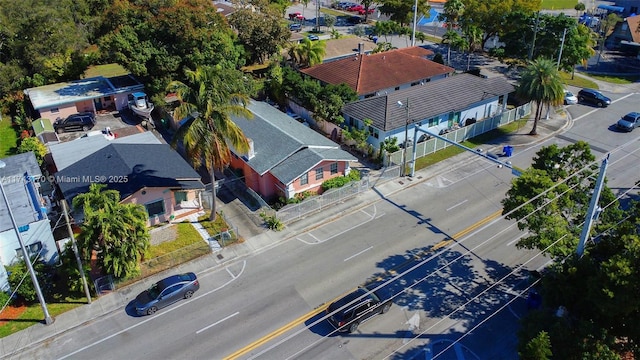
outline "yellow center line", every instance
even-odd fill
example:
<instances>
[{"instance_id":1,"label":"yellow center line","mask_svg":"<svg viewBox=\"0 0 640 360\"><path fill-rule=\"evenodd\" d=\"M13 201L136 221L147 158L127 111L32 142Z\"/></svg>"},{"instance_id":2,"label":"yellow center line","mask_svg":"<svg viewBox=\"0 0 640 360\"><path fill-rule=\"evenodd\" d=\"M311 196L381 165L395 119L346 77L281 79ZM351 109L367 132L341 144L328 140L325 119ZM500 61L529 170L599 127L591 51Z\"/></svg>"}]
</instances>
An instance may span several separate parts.
<instances>
[{"instance_id":1,"label":"yellow center line","mask_svg":"<svg viewBox=\"0 0 640 360\"><path fill-rule=\"evenodd\" d=\"M345 293L309 312L303 315L298 318L267 335L240 349L224 358L224 360L234 360L278 337L289 331L295 327L303 323L309 319L326 310L329 305L334 302L352 292L356 290L353 289Z\"/></svg>"},{"instance_id":2,"label":"yellow center line","mask_svg":"<svg viewBox=\"0 0 640 360\"><path fill-rule=\"evenodd\" d=\"M309 319L326 310L329 304L330 304L345 296L345 295L354 291L354 289L337 297L334 299L303 315L278 329L248 345L225 357L224 360L234 360L286 333L295 327L303 323ZM434 245L433 250L446 246L456 239L467 234L498 217L502 214L502 210L499 210L494 213L461 231L455 234L450 238L443 240L437 244ZM394 275L397 274L397 270L391 269L387 272Z\"/></svg>"}]
</instances>

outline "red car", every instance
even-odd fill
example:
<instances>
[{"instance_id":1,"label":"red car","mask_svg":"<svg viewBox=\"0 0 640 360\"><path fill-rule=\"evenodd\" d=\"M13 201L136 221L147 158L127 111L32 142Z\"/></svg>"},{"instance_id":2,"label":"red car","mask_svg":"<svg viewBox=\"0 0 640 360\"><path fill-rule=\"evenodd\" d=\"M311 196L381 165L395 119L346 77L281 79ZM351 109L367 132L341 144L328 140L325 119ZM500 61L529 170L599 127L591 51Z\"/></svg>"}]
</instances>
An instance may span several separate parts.
<instances>
[{"instance_id":1,"label":"red car","mask_svg":"<svg viewBox=\"0 0 640 360\"><path fill-rule=\"evenodd\" d=\"M296 12L288 14L290 20L294 21L295 20L300 21L304 21L305 19L303 15L302 17L302 14L298 12Z\"/></svg>"},{"instance_id":2,"label":"red car","mask_svg":"<svg viewBox=\"0 0 640 360\"><path fill-rule=\"evenodd\" d=\"M346 10L352 12L359 12L360 10L364 10L364 7L362 5L358 4L354 5L353 5L347 8Z\"/></svg>"},{"instance_id":3,"label":"red car","mask_svg":"<svg viewBox=\"0 0 640 360\"><path fill-rule=\"evenodd\" d=\"M361 15L365 15L365 10L363 7L362 9L358 10L358 14ZM372 14L376 11L375 10L374 8L370 8L370 9L367 10L369 11L366 11L367 14Z\"/></svg>"}]
</instances>

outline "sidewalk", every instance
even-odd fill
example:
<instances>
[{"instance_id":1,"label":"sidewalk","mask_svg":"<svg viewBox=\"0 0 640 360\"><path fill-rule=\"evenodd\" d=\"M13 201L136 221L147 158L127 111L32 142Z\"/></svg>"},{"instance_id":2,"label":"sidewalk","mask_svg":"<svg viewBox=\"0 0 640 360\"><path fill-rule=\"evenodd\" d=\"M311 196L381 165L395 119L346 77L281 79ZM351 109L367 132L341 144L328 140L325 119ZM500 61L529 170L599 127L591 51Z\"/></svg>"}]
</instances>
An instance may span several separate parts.
<instances>
[{"instance_id":1,"label":"sidewalk","mask_svg":"<svg viewBox=\"0 0 640 360\"><path fill-rule=\"evenodd\" d=\"M127 304L133 300L137 294L148 288L151 284L170 273L192 272L199 273L213 271L240 260L260 253L315 227L346 215L386 197L456 168L477 160L477 155L466 152L448 160L417 171L413 178L398 178L374 185L374 188L347 200L335 204L319 213L309 216L289 225L282 232L266 231L248 238L242 243L220 249L210 254L162 273L154 275L139 282L122 288L96 299L89 305L84 305L65 313L58 315L52 325L38 324L22 331L0 339L0 352L2 359L19 352L22 348L46 341L57 335L117 311L123 311ZM482 148L488 152L501 153L503 145L510 145L516 148L525 147L544 140L563 130L571 123L568 112L554 112L548 120L541 120L538 126L538 136L527 135L531 128L529 123L516 133L493 141ZM252 224L243 224L242 217L236 217L237 225L242 233L243 226Z\"/></svg>"}]
</instances>

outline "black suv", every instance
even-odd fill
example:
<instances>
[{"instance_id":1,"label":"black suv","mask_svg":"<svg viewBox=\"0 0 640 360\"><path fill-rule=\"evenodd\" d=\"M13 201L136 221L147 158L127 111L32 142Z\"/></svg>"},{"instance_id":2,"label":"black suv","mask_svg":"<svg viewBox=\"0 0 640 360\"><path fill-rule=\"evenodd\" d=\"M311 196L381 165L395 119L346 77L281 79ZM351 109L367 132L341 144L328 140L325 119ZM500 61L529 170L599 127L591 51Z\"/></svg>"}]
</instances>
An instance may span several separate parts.
<instances>
[{"instance_id":1,"label":"black suv","mask_svg":"<svg viewBox=\"0 0 640 360\"><path fill-rule=\"evenodd\" d=\"M359 287L358 289L333 303L327 308L328 320L338 331L351 333L356 331L361 323L376 315L387 313L392 304L390 295L382 289L375 291L369 290L375 288L371 285L368 287Z\"/></svg>"},{"instance_id":2,"label":"black suv","mask_svg":"<svg viewBox=\"0 0 640 360\"><path fill-rule=\"evenodd\" d=\"M582 89L578 94L578 99L579 103L587 103L601 107L606 107L611 104L611 99L605 96L597 90L589 89Z\"/></svg>"},{"instance_id":3,"label":"black suv","mask_svg":"<svg viewBox=\"0 0 640 360\"><path fill-rule=\"evenodd\" d=\"M54 122L53 127L57 133L62 133L66 131L87 131L91 129L95 124L95 114L90 112L81 113L73 114L64 119L58 119Z\"/></svg>"}]
</instances>

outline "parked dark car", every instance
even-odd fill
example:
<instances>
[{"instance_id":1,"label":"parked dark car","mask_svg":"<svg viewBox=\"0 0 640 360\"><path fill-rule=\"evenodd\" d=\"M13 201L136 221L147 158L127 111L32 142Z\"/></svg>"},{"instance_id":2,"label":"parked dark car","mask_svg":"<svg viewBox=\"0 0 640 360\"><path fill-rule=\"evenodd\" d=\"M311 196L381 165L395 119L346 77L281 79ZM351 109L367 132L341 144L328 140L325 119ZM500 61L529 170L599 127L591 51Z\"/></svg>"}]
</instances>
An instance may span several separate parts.
<instances>
[{"instance_id":1,"label":"parked dark car","mask_svg":"<svg viewBox=\"0 0 640 360\"><path fill-rule=\"evenodd\" d=\"M348 23L351 24L360 24L364 22L364 20L362 17L358 16L350 16L347 20Z\"/></svg>"},{"instance_id":2,"label":"parked dark car","mask_svg":"<svg viewBox=\"0 0 640 360\"><path fill-rule=\"evenodd\" d=\"M195 291L199 290L199 283L195 274L191 272L183 274L174 275L161 280L154 284L148 289L139 294L135 300L136 312L140 315L152 315L158 310L182 299L187 299L192 297Z\"/></svg>"},{"instance_id":3,"label":"parked dark car","mask_svg":"<svg viewBox=\"0 0 640 360\"><path fill-rule=\"evenodd\" d=\"M640 126L640 113L636 112L631 112L622 117L616 124L617 128L623 131L630 132L635 128Z\"/></svg>"},{"instance_id":4,"label":"parked dark car","mask_svg":"<svg viewBox=\"0 0 640 360\"><path fill-rule=\"evenodd\" d=\"M289 25L289 30L292 31L300 32L302 29L302 25L297 23L294 23Z\"/></svg>"},{"instance_id":5,"label":"parked dark car","mask_svg":"<svg viewBox=\"0 0 640 360\"><path fill-rule=\"evenodd\" d=\"M53 125L54 129L57 133L61 133L69 131L87 131L94 127L95 123L95 114L90 112L81 113L73 114L64 119L57 119Z\"/></svg>"},{"instance_id":6,"label":"parked dark car","mask_svg":"<svg viewBox=\"0 0 640 360\"><path fill-rule=\"evenodd\" d=\"M611 99L605 96L597 90L589 89L581 89L578 94L578 99L579 103L586 103L598 106L599 107L606 107L611 104Z\"/></svg>"},{"instance_id":7,"label":"parked dark car","mask_svg":"<svg viewBox=\"0 0 640 360\"><path fill-rule=\"evenodd\" d=\"M370 285L369 287L359 287L358 289L333 303L327 308L328 320L338 331L351 333L356 331L361 323L366 321L376 315L387 313L392 304L390 295L383 289L372 291L374 287Z\"/></svg>"}]
</instances>

